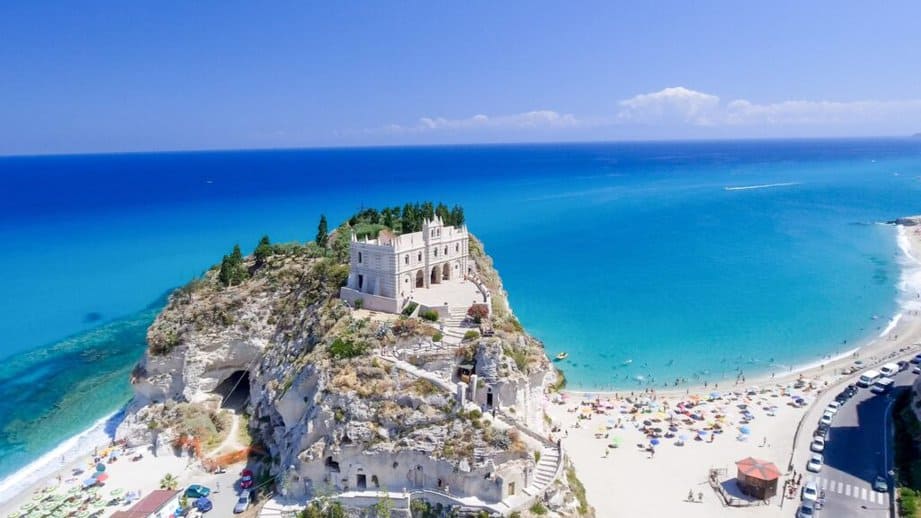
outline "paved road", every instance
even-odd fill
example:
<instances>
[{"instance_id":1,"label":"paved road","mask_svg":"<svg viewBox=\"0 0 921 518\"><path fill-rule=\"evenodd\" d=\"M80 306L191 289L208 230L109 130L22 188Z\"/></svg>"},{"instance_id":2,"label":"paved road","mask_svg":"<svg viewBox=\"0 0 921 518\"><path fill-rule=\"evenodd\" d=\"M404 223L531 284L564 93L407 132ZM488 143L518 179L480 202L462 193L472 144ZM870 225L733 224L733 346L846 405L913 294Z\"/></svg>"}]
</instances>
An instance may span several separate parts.
<instances>
[{"instance_id":1,"label":"paved road","mask_svg":"<svg viewBox=\"0 0 921 518\"><path fill-rule=\"evenodd\" d=\"M871 488L876 475L886 476L892 465L891 428L887 417L898 394L908 389L916 377L909 369L894 376L897 385L887 394L877 395L866 389L862 389L841 408L836 415L829 432L824 455L824 466L816 475L805 470L812 434L825 407L846 385L833 389L822 395L806 417L797 446L797 454L794 459L794 469L803 475L803 481L815 481L819 489L825 491L826 500L823 508L816 515L824 518L851 517L889 517L891 493L878 493Z\"/></svg>"},{"instance_id":2,"label":"paved road","mask_svg":"<svg viewBox=\"0 0 921 518\"><path fill-rule=\"evenodd\" d=\"M222 518L234 516L233 509L235 505L240 491L239 486L239 472L245 467L242 463L228 467L228 472L223 474L198 474L193 476L190 483L195 483L204 485L210 488L212 491L210 498L213 504L213 510L205 515L214 518Z\"/></svg>"}]
</instances>

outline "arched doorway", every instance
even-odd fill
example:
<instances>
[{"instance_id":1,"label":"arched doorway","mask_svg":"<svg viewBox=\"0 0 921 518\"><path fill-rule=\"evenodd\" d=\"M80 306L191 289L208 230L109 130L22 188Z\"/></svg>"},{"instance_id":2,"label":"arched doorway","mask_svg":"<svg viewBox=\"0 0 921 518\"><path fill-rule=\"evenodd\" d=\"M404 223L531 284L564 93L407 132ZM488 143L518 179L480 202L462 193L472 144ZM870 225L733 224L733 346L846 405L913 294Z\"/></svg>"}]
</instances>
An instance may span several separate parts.
<instances>
[{"instance_id":1,"label":"arched doorway","mask_svg":"<svg viewBox=\"0 0 921 518\"><path fill-rule=\"evenodd\" d=\"M441 281L441 271L438 266L434 266L431 271L430 284L439 284Z\"/></svg>"},{"instance_id":2,"label":"arched doorway","mask_svg":"<svg viewBox=\"0 0 921 518\"><path fill-rule=\"evenodd\" d=\"M442 271L442 279L445 280L450 280L451 276L451 271L449 263L445 263L443 266Z\"/></svg>"},{"instance_id":3,"label":"arched doorway","mask_svg":"<svg viewBox=\"0 0 921 518\"><path fill-rule=\"evenodd\" d=\"M418 288L423 288L424 286L424 275L422 270L418 270L416 276L415 287Z\"/></svg>"}]
</instances>

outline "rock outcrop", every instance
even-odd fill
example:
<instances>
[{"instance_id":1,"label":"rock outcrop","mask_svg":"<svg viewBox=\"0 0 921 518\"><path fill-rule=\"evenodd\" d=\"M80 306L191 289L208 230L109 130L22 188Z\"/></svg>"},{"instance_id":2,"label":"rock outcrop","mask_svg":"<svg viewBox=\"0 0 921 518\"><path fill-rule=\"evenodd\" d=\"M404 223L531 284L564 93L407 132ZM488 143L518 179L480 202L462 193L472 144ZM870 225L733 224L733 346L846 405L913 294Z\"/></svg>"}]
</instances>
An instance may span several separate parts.
<instances>
[{"instance_id":1,"label":"rock outcrop","mask_svg":"<svg viewBox=\"0 0 921 518\"><path fill-rule=\"evenodd\" d=\"M132 374L136 400L118 434L134 443L163 440L177 436L175 404L190 404L216 410L232 390L243 382L250 432L267 450L266 469L279 483L279 493L303 499L319 491L432 489L481 500L486 505L497 505L533 485L534 453L544 447L543 392L557 378L540 342L525 333L509 309L500 279L479 243L472 239L470 248L481 278L493 294L492 336L471 338L449 351L432 340L439 330L418 319L353 310L336 297L349 268L335 255L312 244L276 246L266 259L245 258L248 278L235 286L222 286L216 266L195 282L175 292L148 331L149 350ZM460 382L471 382L457 365L473 360L479 381L464 389L470 402L461 406L453 389ZM488 401L514 418L483 416L479 410ZM573 501L558 494L568 491L565 480L552 485L555 501ZM573 515L570 504L554 506L564 515Z\"/></svg>"}]
</instances>

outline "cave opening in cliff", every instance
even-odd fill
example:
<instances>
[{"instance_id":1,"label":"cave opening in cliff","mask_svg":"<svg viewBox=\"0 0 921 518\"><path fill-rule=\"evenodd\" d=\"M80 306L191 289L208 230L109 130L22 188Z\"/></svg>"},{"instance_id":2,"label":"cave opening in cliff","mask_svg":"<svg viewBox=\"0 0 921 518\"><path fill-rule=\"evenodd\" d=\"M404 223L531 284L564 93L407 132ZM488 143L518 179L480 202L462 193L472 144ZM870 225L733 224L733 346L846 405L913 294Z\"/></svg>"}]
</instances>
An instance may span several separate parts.
<instances>
[{"instance_id":1,"label":"cave opening in cliff","mask_svg":"<svg viewBox=\"0 0 921 518\"><path fill-rule=\"evenodd\" d=\"M215 388L214 393L222 396L222 408L232 409L236 411L242 411L249 400L250 394L250 378L248 369L235 371L226 378Z\"/></svg>"}]
</instances>

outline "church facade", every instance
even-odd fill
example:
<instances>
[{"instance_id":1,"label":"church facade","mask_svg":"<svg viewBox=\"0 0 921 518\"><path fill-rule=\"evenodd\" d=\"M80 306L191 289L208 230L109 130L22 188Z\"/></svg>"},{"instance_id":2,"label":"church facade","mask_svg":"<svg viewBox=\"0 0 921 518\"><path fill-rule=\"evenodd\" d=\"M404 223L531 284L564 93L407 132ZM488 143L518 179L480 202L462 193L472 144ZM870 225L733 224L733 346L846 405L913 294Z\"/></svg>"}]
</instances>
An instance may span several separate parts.
<instances>
[{"instance_id":1,"label":"church facade","mask_svg":"<svg viewBox=\"0 0 921 518\"><path fill-rule=\"evenodd\" d=\"M365 238L359 241L353 234L350 246L350 272L346 286L341 289L341 298L351 303L361 298L363 307L378 311L399 312L417 290L429 288L442 283L462 280L473 271L473 264L469 259L467 226L446 226L437 216L432 220L424 220L421 231L398 235L386 230L382 230L376 239Z\"/></svg>"}]
</instances>

